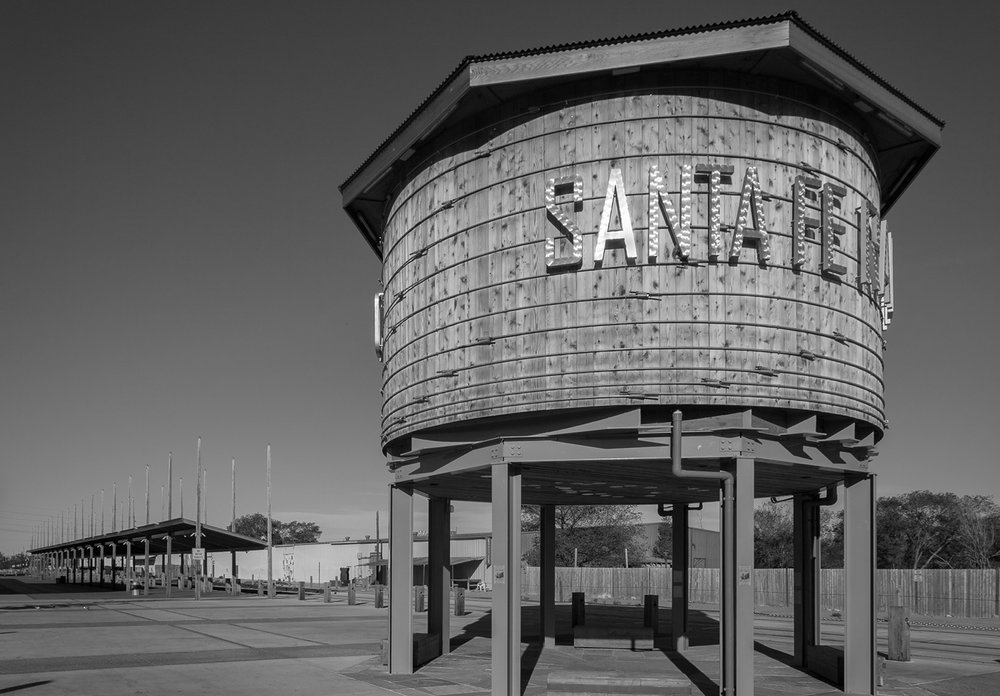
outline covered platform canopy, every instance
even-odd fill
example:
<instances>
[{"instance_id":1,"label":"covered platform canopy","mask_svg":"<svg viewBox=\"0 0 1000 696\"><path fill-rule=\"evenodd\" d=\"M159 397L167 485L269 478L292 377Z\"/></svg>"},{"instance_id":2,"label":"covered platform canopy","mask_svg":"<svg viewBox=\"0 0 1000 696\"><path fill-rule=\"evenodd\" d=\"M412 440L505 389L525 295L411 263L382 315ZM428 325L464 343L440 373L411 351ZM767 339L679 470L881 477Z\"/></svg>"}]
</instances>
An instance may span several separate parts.
<instances>
[{"instance_id":1,"label":"covered platform canopy","mask_svg":"<svg viewBox=\"0 0 1000 696\"><path fill-rule=\"evenodd\" d=\"M196 521L180 518L176 518L171 520L112 532L100 535L81 538L28 550L33 555L85 548L117 545L149 541L149 554L168 554L167 542L168 536L171 541L170 553L178 554L189 553L195 546ZM202 523L202 548L209 552L264 550L268 545L263 541Z\"/></svg>"}]
</instances>

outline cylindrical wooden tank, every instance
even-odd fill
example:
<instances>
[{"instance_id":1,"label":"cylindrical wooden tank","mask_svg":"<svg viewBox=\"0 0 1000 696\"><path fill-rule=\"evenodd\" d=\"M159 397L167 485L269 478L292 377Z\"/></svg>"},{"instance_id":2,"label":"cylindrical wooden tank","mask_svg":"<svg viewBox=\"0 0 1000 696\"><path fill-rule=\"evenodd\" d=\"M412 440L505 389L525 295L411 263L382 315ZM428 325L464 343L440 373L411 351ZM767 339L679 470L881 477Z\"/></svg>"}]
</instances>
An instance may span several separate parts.
<instances>
[{"instance_id":1,"label":"cylindrical wooden tank","mask_svg":"<svg viewBox=\"0 0 1000 696\"><path fill-rule=\"evenodd\" d=\"M420 431L498 417L521 418L558 410L641 405L755 407L851 418L880 432L884 429L882 310L880 303L885 268L876 158L851 110L829 96L794 83L723 73L665 71L628 80L589 80L533 92L441 134L413 154L407 174L389 201L383 235L383 446Z\"/></svg>"}]
</instances>

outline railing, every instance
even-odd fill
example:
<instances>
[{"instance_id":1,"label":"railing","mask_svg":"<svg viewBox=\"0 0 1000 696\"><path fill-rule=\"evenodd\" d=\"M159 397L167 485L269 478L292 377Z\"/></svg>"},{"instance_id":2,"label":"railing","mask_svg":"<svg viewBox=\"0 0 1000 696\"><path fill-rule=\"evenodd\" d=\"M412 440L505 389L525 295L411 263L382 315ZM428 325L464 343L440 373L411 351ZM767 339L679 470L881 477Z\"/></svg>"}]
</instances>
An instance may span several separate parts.
<instances>
[{"instance_id":1,"label":"railing","mask_svg":"<svg viewBox=\"0 0 1000 696\"><path fill-rule=\"evenodd\" d=\"M877 611L886 612L891 605L898 604L908 607L914 615L990 618L1000 614L1000 569L915 570L897 570L881 569L876 572ZM570 602L573 592L585 592L588 601L640 605L645 594L659 594L661 606L669 605L671 596L671 568L556 568L555 589L556 601ZM791 608L794 604L794 574L792 569L754 569L755 605L760 608ZM718 604L720 600L719 569L693 567L689 572L689 601L693 604ZM844 609L844 569L822 569L820 576L820 608L831 612ZM538 597L538 568L528 566L522 578L522 595L530 600Z\"/></svg>"}]
</instances>

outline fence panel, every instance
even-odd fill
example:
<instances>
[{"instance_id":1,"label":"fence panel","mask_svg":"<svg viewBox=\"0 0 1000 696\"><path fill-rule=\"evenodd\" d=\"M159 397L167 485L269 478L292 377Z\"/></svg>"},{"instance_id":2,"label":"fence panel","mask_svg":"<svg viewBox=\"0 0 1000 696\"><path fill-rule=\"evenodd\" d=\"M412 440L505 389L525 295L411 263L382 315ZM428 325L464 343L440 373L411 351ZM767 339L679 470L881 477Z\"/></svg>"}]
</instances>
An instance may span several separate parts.
<instances>
[{"instance_id":1,"label":"fence panel","mask_svg":"<svg viewBox=\"0 0 1000 696\"><path fill-rule=\"evenodd\" d=\"M910 608L913 615L989 618L1000 615L1000 569L962 569L940 570L880 569L876 573L876 611L883 613L896 604ZM645 594L659 594L660 606L670 606L672 569L668 567L644 568L589 568L556 568L556 602L570 602L573 592L585 592L588 601L641 605ZM755 606L791 610L794 605L794 573L792 569L754 569ZM689 572L690 602L694 604L718 604L720 600L720 581L719 568L691 568ZM843 569L822 569L820 575L820 609L825 612L842 611L844 607L845 575ZM521 592L526 599L538 600L539 568L529 567L524 570Z\"/></svg>"}]
</instances>

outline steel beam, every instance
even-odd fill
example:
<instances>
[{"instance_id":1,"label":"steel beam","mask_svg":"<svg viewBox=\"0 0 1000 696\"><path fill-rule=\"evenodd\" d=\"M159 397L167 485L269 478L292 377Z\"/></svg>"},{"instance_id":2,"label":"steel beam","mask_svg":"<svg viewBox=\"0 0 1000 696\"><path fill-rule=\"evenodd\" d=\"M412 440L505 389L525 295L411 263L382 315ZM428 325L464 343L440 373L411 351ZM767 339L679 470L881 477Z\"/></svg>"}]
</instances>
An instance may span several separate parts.
<instances>
[{"instance_id":1,"label":"steel beam","mask_svg":"<svg viewBox=\"0 0 1000 696\"><path fill-rule=\"evenodd\" d=\"M754 696L754 588L753 584L754 568L754 478L755 460L749 457L741 457L736 459L733 469L735 480L735 545L734 552L737 581L735 592L735 696Z\"/></svg>"},{"instance_id":2,"label":"steel beam","mask_svg":"<svg viewBox=\"0 0 1000 696\"><path fill-rule=\"evenodd\" d=\"M844 691L853 694L876 694L875 594L875 482L873 476L851 477L845 481L844 496L844 555L845 577L844 626Z\"/></svg>"},{"instance_id":3,"label":"steel beam","mask_svg":"<svg viewBox=\"0 0 1000 696\"><path fill-rule=\"evenodd\" d=\"M396 483L410 482L417 483L440 475L468 472L490 466L500 461L515 463L609 462L660 461L670 458L670 437L662 434L642 434L638 431L597 437L570 435L555 437L506 437L473 446L429 452L412 461L399 460L393 464ZM753 456L757 463L814 467L839 472L867 474L869 466L869 448L849 448L835 442L824 444L801 439L789 440L760 433L752 437L700 432L685 432L683 438L683 459L688 462L730 459L741 453Z\"/></svg>"},{"instance_id":4,"label":"steel beam","mask_svg":"<svg viewBox=\"0 0 1000 696\"><path fill-rule=\"evenodd\" d=\"M540 565L539 620L540 638L544 648L555 647L555 505L547 504L540 506Z\"/></svg>"},{"instance_id":5,"label":"steel beam","mask_svg":"<svg viewBox=\"0 0 1000 696\"><path fill-rule=\"evenodd\" d=\"M502 462L492 466L492 558L493 562L491 647L492 677L492 696L520 696L520 531L521 475L516 466Z\"/></svg>"},{"instance_id":6,"label":"steel beam","mask_svg":"<svg viewBox=\"0 0 1000 696\"><path fill-rule=\"evenodd\" d=\"M413 491L409 486L395 485L390 487L390 547L389 670L391 674L413 674L413 620L411 602L413 582Z\"/></svg>"},{"instance_id":7,"label":"steel beam","mask_svg":"<svg viewBox=\"0 0 1000 696\"><path fill-rule=\"evenodd\" d=\"M671 513L672 533L671 612L672 634L672 648L679 652L684 652L689 646L688 606L689 602L689 577L690 557L688 509L686 505L674 505Z\"/></svg>"},{"instance_id":8,"label":"steel beam","mask_svg":"<svg viewBox=\"0 0 1000 696\"><path fill-rule=\"evenodd\" d=\"M440 635L440 648L439 655L450 653L450 610L449 603L451 586L450 541L450 500L446 498L431 498L428 503L428 635Z\"/></svg>"},{"instance_id":9,"label":"steel beam","mask_svg":"<svg viewBox=\"0 0 1000 696\"><path fill-rule=\"evenodd\" d=\"M795 666L807 668L810 648L821 645L819 592L820 554L820 541L819 508L816 504L816 495L796 495L793 504L793 545L794 589L793 630L794 651L793 656Z\"/></svg>"}]
</instances>

